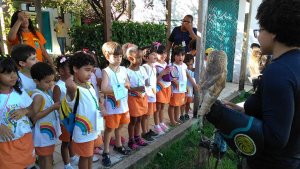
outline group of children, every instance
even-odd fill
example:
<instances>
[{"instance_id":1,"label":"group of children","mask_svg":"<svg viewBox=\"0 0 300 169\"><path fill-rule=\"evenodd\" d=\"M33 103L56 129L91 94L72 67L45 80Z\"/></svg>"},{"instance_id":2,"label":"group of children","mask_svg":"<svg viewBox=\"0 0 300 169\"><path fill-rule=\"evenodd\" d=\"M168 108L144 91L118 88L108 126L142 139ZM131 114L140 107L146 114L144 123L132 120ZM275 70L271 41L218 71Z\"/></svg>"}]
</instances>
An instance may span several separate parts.
<instances>
[{"instance_id":1,"label":"group of children","mask_svg":"<svg viewBox=\"0 0 300 169\"><path fill-rule=\"evenodd\" d=\"M52 167L54 148L59 138L62 142L61 151L66 169L72 168L69 161L76 161L79 155L78 167L83 169L92 168L94 150L104 142L102 157L103 166L111 166L109 151L109 146L114 133L115 137L114 150L126 156L132 151L149 144L146 141L153 141L155 136L162 134L169 129L164 120L164 106L169 103L168 113L171 126L175 126L189 119L190 104L193 100L193 89L199 90L199 86L194 82L193 73L194 55L184 53L184 48L178 47L173 50L174 62L170 64L166 63L166 54L165 47L157 42L148 47L138 48L135 44L127 43L122 46L115 42L106 42L102 48L102 52L109 64L102 72L99 68L95 68L96 60L95 56L89 52L81 51L68 56L59 56L56 60L56 71L48 63L36 62L36 54L34 48L26 45L17 45L12 49L11 57L0 58L0 156L1 168L24 168L32 166L35 161L35 154L38 155L38 163L40 168L47 169ZM121 130L126 125L128 125L128 146L131 150L125 148ZM68 118L74 120L74 126L64 123L64 112L69 111ZM149 129L149 116L154 116L154 130ZM124 56L130 63L128 68L120 65ZM56 72L59 73L60 80L55 81ZM104 130L103 140L100 134ZM104 98L99 94L100 88Z\"/></svg>"}]
</instances>

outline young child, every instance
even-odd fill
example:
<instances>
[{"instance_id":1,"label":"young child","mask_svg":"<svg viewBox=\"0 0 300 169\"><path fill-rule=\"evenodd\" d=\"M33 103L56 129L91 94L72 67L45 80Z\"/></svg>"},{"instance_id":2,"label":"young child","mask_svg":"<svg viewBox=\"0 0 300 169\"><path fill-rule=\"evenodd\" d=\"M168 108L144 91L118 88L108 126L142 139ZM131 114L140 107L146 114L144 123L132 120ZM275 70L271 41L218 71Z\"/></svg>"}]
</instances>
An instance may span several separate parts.
<instances>
[{"instance_id":1,"label":"young child","mask_svg":"<svg viewBox=\"0 0 300 169\"><path fill-rule=\"evenodd\" d=\"M190 104L193 102L193 86L192 84L188 79L187 84L186 101L185 106L184 104L181 108L181 112L180 121L182 121L184 122L190 119L189 114L189 113L191 110ZM194 56L190 54L186 54L185 57L184 62L187 66L187 71L190 76L191 76L194 81L195 82L193 69L194 61ZM185 115L184 113L185 110Z\"/></svg>"},{"instance_id":2,"label":"young child","mask_svg":"<svg viewBox=\"0 0 300 169\"><path fill-rule=\"evenodd\" d=\"M52 168L53 155L56 144L61 133L59 116L57 111L60 106L60 102L54 103L50 91L54 84L54 71L47 63L39 62L32 66L30 72L32 77L37 85L37 89L33 90L31 98L33 99L33 110L34 114L32 119L34 124L33 130L35 151L38 156L38 163L41 169L42 168L48 169Z\"/></svg>"},{"instance_id":3,"label":"young child","mask_svg":"<svg viewBox=\"0 0 300 169\"><path fill-rule=\"evenodd\" d=\"M77 95L79 95L79 102L77 108L75 120L75 124L72 136L71 148L76 155L80 156L79 163L78 165L79 169L91 169L93 160L94 148L99 146L102 142L100 135L101 131L103 128L103 122L101 113L105 111L99 103L94 89L88 82L94 69L95 62L92 56L85 52L78 52L69 58L69 64L70 72L74 77L66 80L66 84L67 92L66 100L69 107L73 110L75 105Z\"/></svg>"},{"instance_id":4,"label":"young child","mask_svg":"<svg viewBox=\"0 0 300 169\"><path fill-rule=\"evenodd\" d=\"M157 50L157 46L153 45L149 48L147 48L143 50L143 55L144 59L146 62L143 66L146 70L146 71L149 76L148 81L150 86L146 86L145 90L148 98L148 109L147 114L143 115L142 122L142 132L142 136L145 140L149 141L153 141L155 139L151 138L154 137L158 135L158 134L151 130L148 123L149 116L153 115L156 111L156 86L157 82L156 71L154 64L155 64L157 60L157 56L156 52ZM154 115L155 118L157 118L156 121L160 121L158 115Z\"/></svg>"},{"instance_id":5,"label":"young child","mask_svg":"<svg viewBox=\"0 0 300 169\"><path fill-rule=\"evenodd\" d=\"M107 113L104 117L105 121L104 140L104 148L102 156L103 157L102 162L104 166L110 166L111 162L109 154L109 148L110 140L114 131L115 133L116 143L114 147L114 150L122 154L127 155L131 152L122 145L121 140L121 129L125 124L129 124L130 120L128 105L128 89L130 88L130 84L127 76L127 72L126 68L120 65L122 61L123 54L121 46L115 42L106 42L102 47L103 54L108 62L109 62L109 66L102 71L102 77L101 90L105 96L104 97L104 103Z\"/></svg>"},{"instance_id":6,"label":"young child","mask_svg":"<svg viewBox=\"0 0 300 169\"><path fill-rule=\"evenodd\" d=\"M147 96L145 92L146 80L148 77L147 73L144 68L145 67L140 66L142 62L142 57L139 53L138 48L135 44L127 43L123 45L123 50L124 54L130 62L130 65L127 70L128 76L130 82L130 86L128 97L128 102L130 118L130 122L128 126L128 132L129 136L128 147L133 150L136 150L140 146L144 146L149 145L140 137L140 125L145 126L145 124L141 124L142 117L147 111L148 107Z\"/></svg>"},{"instance_id":7,"label":"young child","mask_svg":"<svg viewBox=\"0 0 300 169\"><path fill-rule=\"evenodd\" d=\"M61 102L66 96L66 88L65 83L67 79L71 76L68 63L69 56L60 56L58 57L57 57L55 62L56 64L57 71L59 74L60 78L56 83L53 90L53 98L54 102ZM71 135L70 134L62 124L61 125L61 129L62 133L59 137L59 138L62 142L61 147L61 153L63 161L65 166L63 167L66 169L72 169L70 162L74 164L78 163L79 158L75 156L75 155L70 146L71 139Z\"/></svg>"},{"instance_id":8,"label":"young child","mask_svg":"<svg viewBox=\"0 0 300 169\"><path fill-rule=\"evenodd\" d=\"M187 88L187 84L188 78L195 88L197 86L187 72L187 67L185 63L183 63L185 55L185 53L184 48L180 47L175 47L173 52L174 56L174 63L172 63L172 66L178 70L178 79L173 79L172 82L172 94L169 105L168 112L170 120L171 125L174 126L181 123L179 119L179 115L181 110L181 106L185 104L185 95Z\"/></svg>"},{"instance_id":9,"label":"young child","mask_svg":"<svg viewBox=\"0 0 300 169\"><path fill-rule=\"evenodd\" d=\"M31 93L35 88L36 90L36 85L34 81L31 76L30 71L31 67L37 62L36 57L36 52L34 48L30 46L22 44L20 44L14 46L11 53L11 56L16 63L18 64L20 71L19 70L19 75L21 82L21 86L27 93L31 94Z\"/></svg>"},{"instance_id":10,"label":"young child","mask_svg":"<svg viewBox=\"0 0 300 169\"><path fill-rule=\"evenodd\" d=\"M162 79L163 76L171 72L169 68L167 68L167 63L165 62L166 56L167 58L166 50L165 46L164 46L160 44L156 44L157 48L157 62L154 64L156 69L157 73L156 100L156 111L154 114L154 121L155 125L154 127L154 131L159 134L164 134L164 132L168 131L168 127L164 122L164 108L165 104L169 104L171 95L171 82L167 82Z\"/></svg>"},{"instance_id":11,"label":"young child","mask_svg":"<svg viewBox=\"0 0 300 169\"><path fill-rule=\"evenodd\" d=\"M0 122L0 160L1 168L9 169L10 168L26 168L34 164L35 160L35 156L32 136L29 118L29 111L31 107L32 100L29 96L24 90L25 89L20 89L18 78L18 71L17 66L14 61L10 58L0 57L0 115L1 113Z\"/></svg>"}]
</instances>

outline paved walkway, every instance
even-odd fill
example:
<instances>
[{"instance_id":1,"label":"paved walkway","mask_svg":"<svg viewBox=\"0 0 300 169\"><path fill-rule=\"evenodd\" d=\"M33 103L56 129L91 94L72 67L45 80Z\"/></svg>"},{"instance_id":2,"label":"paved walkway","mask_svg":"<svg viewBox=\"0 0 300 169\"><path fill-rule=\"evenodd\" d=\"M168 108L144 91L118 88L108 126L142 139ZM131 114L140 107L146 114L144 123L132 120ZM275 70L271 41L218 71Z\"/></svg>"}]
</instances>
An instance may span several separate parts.
<instances>
[{"instance_id":1,"label":"paved walkway","mask_svg":"<svg viewBox=\"0 0 300 169\"><path fill-rule=\"evenodd\" d=\"M61 143L58 143L55 148L54 157L54 169L63 169L64 167L63 161L62 160L60 151ZM222 92L219 98L219 99L223 99L229 96L233 93L238 90L238 84L231 83L227 83L225 88ZM111 145L110 150L112 164L115 164L124 159L126 159L126 156L121 155L113 151L113 147ZM99 161L93 163L93 169L96 169L103 168L101 161L102 157L99 155L95 155L99 157ZM169 119L167 114L167 110L168 106L165 106L165 112L166 112L164 117L166 124L169 124ZM128 134L127 127L124 127L122 130L123 136L126 138L128 138ZM154 125L154 121L152 116L149 121L150 125L152 126ZM251 89L251 86L245 86L245 90L247 91ZM156 140L154 140L154 142L159 140L163 135L161 136L156 138ZM77 166L73 166L74 169L75 169L79 168ZM139 150L142 151L143 151L143 149ZM189 116L192 117L192 115ZM124 145L127 146L127 144Z\"/></svg>"}]
</instances>

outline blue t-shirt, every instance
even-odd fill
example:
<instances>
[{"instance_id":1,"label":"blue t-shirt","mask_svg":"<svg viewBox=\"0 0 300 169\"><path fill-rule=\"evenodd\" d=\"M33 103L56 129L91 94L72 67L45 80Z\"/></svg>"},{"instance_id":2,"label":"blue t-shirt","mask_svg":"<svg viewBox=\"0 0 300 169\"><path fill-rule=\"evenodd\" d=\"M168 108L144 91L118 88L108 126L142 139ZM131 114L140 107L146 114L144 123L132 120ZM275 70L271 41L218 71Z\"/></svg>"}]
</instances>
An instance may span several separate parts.
<instances>
[{"instance_id":1,"label":"blue t-shirt","mask_svg":"<svg viewBox=\"0 0 300 169\"><path fill-rule=\"evenodd\" d=\"M177 26L179 27L175 27L171 33L171 34L168 40L171 42L173 42L172 48L173 48L178 45L182 45L182 41L185 41L185 51L188 52L189 52L189 47L188 49L189 44L192 39L190 36L189 32L187 31L185 32L181 31L181 26ZM197 33L197 29L195 28L193 28L193 30L195 34Z\"/></svg>"}]
</instances>

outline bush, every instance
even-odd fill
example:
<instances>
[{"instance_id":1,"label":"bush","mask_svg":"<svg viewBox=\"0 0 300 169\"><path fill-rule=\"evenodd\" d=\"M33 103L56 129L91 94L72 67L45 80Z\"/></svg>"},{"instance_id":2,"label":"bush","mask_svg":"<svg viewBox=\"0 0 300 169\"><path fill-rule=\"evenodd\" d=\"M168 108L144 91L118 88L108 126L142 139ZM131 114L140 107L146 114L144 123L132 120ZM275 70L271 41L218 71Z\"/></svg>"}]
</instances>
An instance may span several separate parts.
<instances>
[{"instance_id":1,"label":"bush","mask_svg":"<svg viewBox=\"0 0 300 169\"><path fill-rule=\"evenodd\" d=\"M166 29L165 25L161 24L146 23L128 22L113 22L112 29L112 40L122 44L129 42L137 45L140 47L149 45L155 41L159 41L165 44L166 40ZM82 50L83 48L87 48L92 51L92 50L99 54L101 53L101 48L104 42L103 25L98 24L96 25L87 25L73 26L70 32L70 36L72 39L72 51Z\"/></svg>"}]
</instances>

